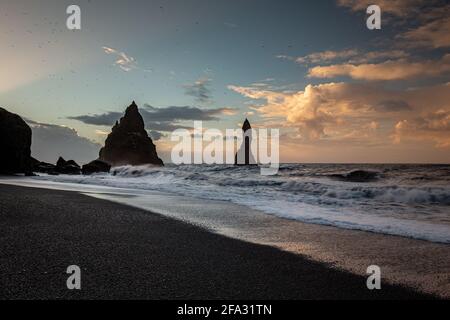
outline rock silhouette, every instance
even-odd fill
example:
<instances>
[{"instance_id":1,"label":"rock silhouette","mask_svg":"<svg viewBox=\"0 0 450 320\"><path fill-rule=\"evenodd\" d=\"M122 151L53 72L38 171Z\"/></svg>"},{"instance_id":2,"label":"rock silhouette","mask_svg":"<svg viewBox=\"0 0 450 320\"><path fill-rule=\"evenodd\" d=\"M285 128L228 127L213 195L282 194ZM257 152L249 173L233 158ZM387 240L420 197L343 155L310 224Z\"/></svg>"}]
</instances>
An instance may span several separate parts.
<instances>
[{"instance_id":1,"label":"rock silhouette","mask_svg":"<svg viewBox=\"0 0 450 320\"><path fill-rule=\"evenodd\" d=\"M56 165L49 163L40 161L32 158L32 168L33 172L37 172L50 174L54 175L63 174L80 174L81 170L80 166L73 160L66 161L63 157L59 157Z\"/></svg>"},{"instance_id":2,"label":"rock silhouette","mask_svg":"<svg viewBox=\"0 0 450 320\"><path fill-rule=\"evenodd\" d=\"M80 166L73 160L68 160L67 162L64 158L60 157L58 158L56 165L56 171L57 173L66 174L80 174L81 170Z\"/></svg>"},{"instance_id":3,"label":"rock silhouette","mask_svg":"<svg viewBox=\"0 0 450 320\"><path fill-rule=\"evenodd\" d=\"M142 117L134 100L131 105L126 109L125 114L113 127L105 142L105 146L99 151L99 160L106 162L112 166L127 165L140 165L144 164L163 165L162 160L158 157L155 146L145 129L145 125Z\"/></svg>"},{"instance_id":4,"label":"rock silhouette","mask_svg":"<svg viewBox=\"0 0 450 320\"><path fill-rule=\"evenodd\" d=\"M56 165L50 163L42 162L31 157L31 161L32 171L35 172L44 173L52 175L66 174L70 174L77 175L81 173L85 175L88 175L99 172L109 172L111 166L104 162L99 160L95 160L89 163L82 166L82 168L73 160L66 161L63 157L59 157L57 161Z\"/></svg>"},{"instance_id":5,"label":"rock silhouette","mask_svg":"<svg viewBox=\"0 0 450 320\"><path fill-rule=\"evenodd\" d=\"M252 138L251 133L251 127L250 123L247 118L245 120L242 127L243 133L243 142L235 156L235 165L252 165L256 164L255 158L254 157L250 149L251 142Z\"/></svg>"},{"instance_id":6,"label":"rock silhouette","mask_svg":"<svg viewBox=\"0 0 450 320\"><path fill-rule=\"evenodd\" d=\"M356 170L345 174L336 174L330 175L334 178L342 181L355 182L369 182L377 180L378 176L377 172L361 170Z\"/></svg>"},{"instance_id":7,"label":"rock silhouette","mask_svg":"<svg viewBox=\"0 0 450 320\"><path fill-rule=\"evenodd\" d=\"M50 163L44 162L42 162L32 157L31 160L31 167L33 172L45 173L53 175L57 175L59 174L56 169L56 165Z\"/></svg>"},{"instance_id":8,"label":"rock silhouette","mask_svg":"<svg viewBox=\"0 0 450 320\"><path fill-rule=\"evenodd\" d=\"M82 174L85 175L89 175L94 173L103 172L108 172L110 171L111 165L100 160L94 160L89 163L82 166Z\"/></svg>"},{"instance_id":9,"label":"rock silhouette","mask_svg":"<svg viewBox=\"0 0 450 320\"><path fill-rule=\"evenodd\" d=\"M0 159L0 173L10 174L19 173L31 174L31 139L32 133L31 129L21 117L2 108L0 108L0 150L1 154Z\"/></svg>"}]
</instances>

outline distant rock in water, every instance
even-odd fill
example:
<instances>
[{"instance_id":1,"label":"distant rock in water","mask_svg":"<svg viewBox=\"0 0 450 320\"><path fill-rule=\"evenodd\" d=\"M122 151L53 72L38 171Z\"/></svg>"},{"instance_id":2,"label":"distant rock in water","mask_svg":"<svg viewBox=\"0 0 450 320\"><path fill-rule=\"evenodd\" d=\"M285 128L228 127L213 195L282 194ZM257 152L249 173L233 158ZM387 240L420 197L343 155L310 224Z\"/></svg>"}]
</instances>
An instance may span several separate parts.
<instances>
[{"instance_id":1,"label":"distant rock in water","mask_svg":"<svg viewBox=\"0 0 450 320\"><path fill-rule=\"evenodd\" d=\"M59 174L56 169L56 165L44 162L42 162L32 157L31 159L32 167L32 171L35 172L44 173L53 175L57 175Z\"/></svg>"},{"instance_id":2,"label":"distant rock in water","mask_svg":"<svg viewBox=\"0 0 450 320\"><path fill-rule=\"evenodd\" d=\"M105 172L109 172L111 167L109 164L100 160L95 160L91 162L82 166L82 174L85 175L89 175L94 173Z\"/></svg>"},{"instance_id":3,"label":"distant rock in water","mask_svg":"<svg viewBox=\"0 0 450 320\"><path fill-rule=\"evenodd\" d=\"M256 164L255 158L251 152L250 147L252 137L251 135L251 131L249 133L245 133L249 130L251 130L251 127L250 123L247 118L245 120L242 127L242 129L244 134L244 138L242 144L239 149L235 156L235 165L252 165ZM238 156L239 155L241 156L240 160Z\"/></svg>"},{"instance_id":4,"label":"distant rock in water","mask_svg":"<svg viewBox=\"0 0 450 320\"><path fill-rule=\"evenodd\" d=\"M125 114L113 127L105 142L105 146L100 151L99 156L99 160L103 161L113 166L126 165L140 165L144 164L163 165L162 160L157 156L156 148L148 134L145 128L144 122L142 117L138 110L138 106L134 102L126 109Z\"/></svg>"},{"instance_id":5,"label":"distant rock in water","mask_svg":"<svg viewBox=\"0 0 450 320\"><path fill-rule=\"evenodd\" d=\"M378 179L378 173L373 171L357 170L344 174L334 174L330 176L332 177L342 181L355 182L370 182Z\"/></svg>"},{"instance_id":6,"label":"distant rock in water","mask_svg":"<svg viewBox=\"0 0 450 320\"><path fill-rule=\"evenodd\" d=\"M59 158L56 164L56 168L55 168L57 173L66 174L80 174L81 170L80 166L73 160L68 160L67 162L64 158L60 157Z\"/></svg>"},{"instance_id":7,"label":"distant rock in water","mask_svg":"<svg viewBox=\"0 0 450 320\"><path fill-rule=\"evenodd\" d=\"M11 113L0 107L0 173L10 174L19 173L31 174L31 141L32 133L31 129L19 115Z\"/></svg>"},{"instance_id":8,"label":"distant rock in water","mask_svg":"<svg viewBox=\"0 0 450 320\"><path fill-rule=\"evenodd\" d=\"M73 175L77 175L81 173L81 168L74 160L70 160L66 161L63 157L59 157L55 165L50 163L42 162L33 158L32 159L32 172L44 173L52 175L67 174Z\"/></svg>"}]
</instances>

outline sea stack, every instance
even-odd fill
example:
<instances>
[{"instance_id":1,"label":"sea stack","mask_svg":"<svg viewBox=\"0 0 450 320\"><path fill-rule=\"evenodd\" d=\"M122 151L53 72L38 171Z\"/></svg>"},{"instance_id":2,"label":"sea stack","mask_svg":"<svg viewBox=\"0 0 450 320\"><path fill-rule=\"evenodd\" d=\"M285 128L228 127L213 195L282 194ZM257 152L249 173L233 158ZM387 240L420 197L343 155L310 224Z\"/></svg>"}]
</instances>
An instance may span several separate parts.
<instances>
[{"instance_id":1,"label":"sea stack","mask_svg":"<svg viewBox=\"0 0 450 320\"><path fill-rule=\"evenodd\" d=\"M105 146L99 151L99 160L106 162L112 166L127 165L137 165L150 164L162 166L164 162L157 156L156 148L145 129L145 125L142 117L134 100L131 105L126 109L125 114L113 127L105 142Z\"/></svg>"},{"instance_id":2,"label":"sea stack","mask_svg":"<svg viewBox=\"0 0 450 320\"><path fill-rule=\"evenodd\" d=\"M1 154L0 159L0 173L9 174L20 173L31 174L31 141L32 133L31 129L21 117L2 108L0 108L0 150Z\"/></svg>"},{"instance_id":3,"label":"sea stack","mask_svg":"<svg viewBox=\"0 0 450 320\"><path fill-rule=\"evenodd\" d=\"M252 165L256 164L255 158L251 152L250 147L252 138L251 133L251 127L250 123L246 117L242 127L243 133L243 141L238 151L235 156L235 165ZM240 157L237 156L240 155Z\"/></svg>"}]
</instances>

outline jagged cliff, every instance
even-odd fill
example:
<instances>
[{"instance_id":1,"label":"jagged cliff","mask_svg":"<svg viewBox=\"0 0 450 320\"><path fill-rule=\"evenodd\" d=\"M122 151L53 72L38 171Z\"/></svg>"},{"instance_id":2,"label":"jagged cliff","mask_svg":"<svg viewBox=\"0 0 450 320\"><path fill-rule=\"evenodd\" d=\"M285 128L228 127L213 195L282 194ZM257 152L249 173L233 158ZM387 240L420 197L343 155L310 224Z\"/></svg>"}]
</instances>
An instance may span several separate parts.
<instances>
[{"instance_id":1,"label":"jagged cliff","mask_svg":"<svg viewBox=\"0 0 450 320\"><path fill-rule=\"evenodd\" d=\"M105 146L99 151L99 159L113 166L124 165L140 165L144 164L163 165L163 161L158 157L155 146L145 129L145 125L142 117L134 100L131 105L126 109L125 114L113 127L105 142Z\"/></svg>"}]
</instances>

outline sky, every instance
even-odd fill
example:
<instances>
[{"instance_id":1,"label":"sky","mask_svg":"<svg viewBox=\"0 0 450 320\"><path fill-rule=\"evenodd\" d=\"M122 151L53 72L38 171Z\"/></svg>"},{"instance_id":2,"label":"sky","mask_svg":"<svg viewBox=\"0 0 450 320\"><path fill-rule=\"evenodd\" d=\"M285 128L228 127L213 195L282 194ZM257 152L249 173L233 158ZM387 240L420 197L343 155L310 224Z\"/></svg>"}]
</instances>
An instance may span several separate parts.
<instances>
[{"instance_id":1,"label":"sky","mask_svg":"<svg viewBox=\"0 0 450 320\"><path fill-rule=\"evenodd\" d=\"M139 106L148 130L162 159L169 162L171 148L170 133L177 128L191 128L194 120L203 120L206 128L237 129L247 116L254 128L280 128L280 162L393 163L450 163L450 5L444 0L322 0L316 1L286 0L202 0L116 1L96 0L76 1L44 0L40 1L2 0L0 4L0 106L23 117L33 129L32 154L40 160L55 162L59 155L82 162L93 160L114 123L134 99ZM368 30L366 9L372 3L381 7L381 30ZM73 3L81 8L81 30L68 30L66 8Z\"/></svg>"}]
</instances>

